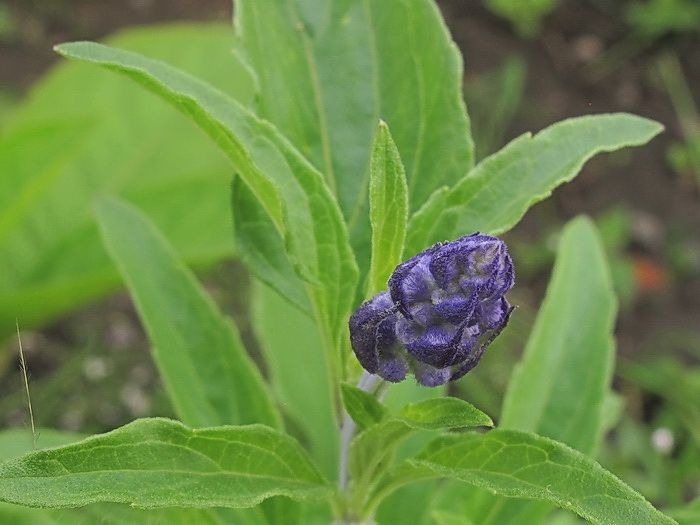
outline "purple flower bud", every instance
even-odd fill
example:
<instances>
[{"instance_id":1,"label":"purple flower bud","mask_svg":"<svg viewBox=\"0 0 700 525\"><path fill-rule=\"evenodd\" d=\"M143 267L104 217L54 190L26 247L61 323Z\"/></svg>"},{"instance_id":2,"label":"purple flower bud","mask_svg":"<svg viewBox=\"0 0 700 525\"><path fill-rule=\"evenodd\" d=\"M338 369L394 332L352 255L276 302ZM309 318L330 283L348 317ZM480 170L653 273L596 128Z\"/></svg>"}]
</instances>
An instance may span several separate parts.
<instances>
[{"instance_id":1,"label":"purple flower bud","mask_svg":"<svg viewBox=\"0 0 700 525\"><path fill-rule=\"evenodd\" d=\"M437 386L462 377L478 363L485 349L507 324L512 308L503 295L514 285L513 265L504 243L493 236L477 233L446 243L439 243L411 258L397 267L388 281L389 292L381 292L358 308L350 320L351 345L364 369L393 382L402 381L411 370L419 383L428 386Z\"/></svg>"},{"instance_id":2,"label":"purple flower bud","mask_svg":"<svg viewBox=\"0 0 700 525\"><path fill-rule=\"evenodd\" d=\"M349 321L351 344L361 364L367 371L379 375L390 382L399 382L404 379L409 371L408 359L396 337L395 327L397 319L396 314L397 310L388 292L380 292L372 299L362 304L351 317Z\"/></svg>"}]
</instances>

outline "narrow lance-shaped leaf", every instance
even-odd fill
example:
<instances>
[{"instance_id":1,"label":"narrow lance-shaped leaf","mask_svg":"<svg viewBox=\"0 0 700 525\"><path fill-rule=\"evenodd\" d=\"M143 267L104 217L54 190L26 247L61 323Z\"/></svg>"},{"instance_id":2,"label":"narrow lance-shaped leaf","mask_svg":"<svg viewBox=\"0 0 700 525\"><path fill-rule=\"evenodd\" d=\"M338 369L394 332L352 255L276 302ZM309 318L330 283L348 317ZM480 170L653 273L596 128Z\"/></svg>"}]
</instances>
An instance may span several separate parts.
<instances>
[{"instance_id":1,"label":"narrow lance-shaped leaf","mask_svg":"<svg viewBox=\"0 0 700 525\"><path fill-rule=\"evenodd\" d=\"M99 64L126 75L164 99L195 122L219 145L236 167L237 171L259 200L284 239L288 254L298 274L307 281L329 353L331 370L334 375L341 375L340 357L337 353L346 330L345 321L353 301L358 272L346 229L337 203L330 193L321 176L309 163L270 123L259 119L235 101L209 85L161 62L149 59L136 54L88 42L77 42L58 46L57 50L64 55Z\"/></svg>"},{"instance_id":2,"label":"narrow lance-shaped leaf","mask_svg":"<svg viewBox=\"0 0 700 525\"><path fill-rule=\"evenodd\" d=\"M285 417L299 434L313 458L328 478L334 477L338 461L337 445L338 441L337 426L333 413L331 389L336 386L331 384L323 358L323 344L318 327L311 318L293 308L272 290L256 281L252 289L252 320L266 365L269 381Z\"/></svg>"},{"instance_id":3,"label":"narrow lance-shaped leaf","mask_svg":"<svg viewBox=\"0 0 700 525\"><path fill-rule=\"evenodd\" d=\"M534 432L560 441L587 454L592 454L598 445L603 424L605 399L610 387L615 349L613 335L616 301L604 251L591 220L581 217L569 223L563 231L551 280L523 356L509 384L505 399L499 427Z\"/></svg>"},{"instance_id":4,"label":"narrow lance-shaped leaf","mask_svg":"<svg viewBox=\"0 0 700 525\"><path fill-rule=\"evenodd\" d=\"M214 303L148 219L126 204L113 197L104 196L98 200L97 208L100 226L109 251L123 275L154 347L153 354L177 413L186 423L197 426L229 424L264 423L274 427L281 426L280 418L258 369L246 353L234 324L220 313Z\"/></svg>"},{"instance_id":5,"label":"narrow lance-shaped leaf","mask_svg":"<svg viewBox=\"0 0 700 525\"><path fill-rule=\"evenodd\" d=\"M285 249L284 240L262 205L240 177L236 176L232 184L231 203L237 256L239 256L254 275L273 289L290 303L305 313L310 314L312 310L304 284L296 274Z\"/></svg>"},{"instance_id":6,"label":"narrow lance-shaped leaf","mask_svg":"<svg viewBox=\"0 0 700 525\"><path fill-rule=\"evenodd\" d=\"M261 116L270 121L322 172L335 192L351 231L352 241L363 274L367 272L370 255L370 227L368 219L367 175L376 123L381 119L388 123L405 164L411 204L415 211L437 187L453 184L473 167L473 149L469 122L462 96L462 60L456 45L452 41L434 0L353 1L343 0L236 0L235 23L243 57L248 60L257 77L260 92L258 109Z\"/></svg>"},{"instance_id":7,"label":"narrow lance-shaped leaf","mask_svg":"<svg viewBox=\"0 0 700 525\"><path fill-rule=\"evenodd\" d=\"M508 229L517 223L530 206L550 195L553 188L575 177L584 163L596 153L616 150L623 147L644 144L661 131L663 127L654 121L627 114L609 114L575 118L556 123L534 136L527 134L518 137L498 152L486 158L452 188L437 190L419 211L411 217L406 245L407 254L414 254L434 243L476 231L497 234Z\"/></svg>"},{"instance_id":8,"label":"narrow lance-shaped leaf","mask_svg":"<svg viewBox=\"0 0 700 525\"><path fill-rule=\"evenodd\" d=\"M578 218L568 224L562 234L552 277L522 358L507 389L499 428L534 432L564 443L591 456L598 447L603 430L606 398L610 388L615 347L613 337L616 302L603 248L591 220ZM538 524L553 507L540 502L506 501L485 491L473 491L467 498L475 520L493 519L495 523Z\"/></svg>"},{"instance_id":9,"label":"narrow lance-shaped leaf","mask_svg":"<svg viewBox=\"0 0 700 525\"><path fill-rule=\"evenodd\" d=\"M495 429L485 434L467 433L437 438L417 457L404 463L384 488L388 490L403 483L431 477L436 475L452 477L505 496L544 500L573 511L593 523L601 525L625 525L640 523L647 525L669 525L677 523L658 511L639 494L587 456L553 440L525 432Z\"/></svg>"},{"instance_id":10,"label":"narrow lance-shaped leaf","mask_svg":"<svg viewBox=\"0 0 700 525\"><path fill-rule=\"evenodd\" d=\"M39 507L59 507L80 506L99 501L119 502L141 507L251 507L274 495L284 495L297 500L326 498L332 492L299 444L291 437L261 425L191 429L176 421L157 418L138 420L109 433L94 436L76 444L35 452L0 465L0 501Z\"/></svg>"},{"instance_id":11,"label":"narrow lance-shaped leaf","mask_svg":"<svg viewBox=\"0 0 700 525\"><path fill-rule=\"evenodd\" d=\"M386 123L380 122L375 139L370 165L370 182L369 186L370 220L372 228L372 251L368 287L368 296L387 288L387 281L396 266L401 262L405 238L408 212L408 192L403 165Z\"/></svg>"}]
</instances>

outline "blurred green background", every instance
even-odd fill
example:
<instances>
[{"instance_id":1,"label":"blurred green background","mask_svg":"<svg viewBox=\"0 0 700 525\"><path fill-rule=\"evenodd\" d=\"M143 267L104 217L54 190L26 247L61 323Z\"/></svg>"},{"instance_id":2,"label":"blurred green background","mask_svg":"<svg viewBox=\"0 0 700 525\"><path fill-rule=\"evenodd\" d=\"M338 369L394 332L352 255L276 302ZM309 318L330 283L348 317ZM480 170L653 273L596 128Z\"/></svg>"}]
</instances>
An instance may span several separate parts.
<instances>
[{"instance_id":1,"label":"blurred green background","mask_svg":"<svg viewBox=\"0 0 700 525\"><path fill-rule=\"evenodd\" d=\"M91 195L100 190L118 191L146 211L200 274L215 298L235 317L251 352L257 354L247 315L248 279L235 259L226 199L218 198L227 190L232 171L223 157L200 132L164 104L120 78L88 66L63 62L50 50L55 43L80 39L99 40L119 31L114 44L161 58L208 80L247 104L253 97L253 82L232 53L230 0L2 0L0 4L0 426L4 428L28 426L14 321L19 316L37 426L84 432L109 430L139 416L172 415L148 353L148 342L99 242L90 207ZM556 240L563 222L582 212L593 216L600 229L608 252L620 303L617 370L610 432L600 456L602 463L645 494L655 505L670 509L700 497L700 121L700 3L694 0L445 0L438 2L465 60L465 92L479 159L491 153L522 132L535 131L566 117L623 110L663 122L667 132L648 145L594 158L575 181L558 189L553 197L535 206L506 238L517 266L518 284L510 301L521 306L510 327L489 351L478 368L454 387L497 420L501 396L530 327L550 274Z\"/></svg>"}]
</instances>

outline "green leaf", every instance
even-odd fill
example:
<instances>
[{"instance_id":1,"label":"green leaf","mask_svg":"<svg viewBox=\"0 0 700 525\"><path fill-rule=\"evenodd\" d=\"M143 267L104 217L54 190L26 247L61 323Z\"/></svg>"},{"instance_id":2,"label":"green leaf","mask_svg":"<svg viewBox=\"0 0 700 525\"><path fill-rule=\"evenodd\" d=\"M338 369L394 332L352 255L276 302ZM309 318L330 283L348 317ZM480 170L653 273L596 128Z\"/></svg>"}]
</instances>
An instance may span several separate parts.
<instances>
[{"instance_id":1,"label":"green leaf","mask_svg":"<svg viewBox=\"0 0 700 525\"><path fill-rule=\"evenodd\" d=\"M487 0L483 3L495 13L509 20L515 27L520 35L524 37L531 38L536 37L540 30L541 20L559 4L559 0Z\"/></svg>"},{"instance_id":2,"label":"green leaf","mask_svg":"<svg viewBox=\"0 0 700 525\"><path fill-rule=\"evenodd\" d=\"M380 122L375 139L370 165L369 199L370 207L370 220L372 228L372 253L368 284L368 297L387 288L387 282L394 269L402 260L408 214L408 192L403 164L386 123Z\"/></svg>"},{"instance_id":3,"label":"green leaf","mask_svg":"<svg viewBox=\"0 0 700 525\"><path fill-rule=\"evenodd\" d=\"M533 432L562 442L591 456L599 445L605 425L607 395L610 390L615 349L613 334L616 306L610 274L604 251L592 221L579 217L569 223L562 234L552 277L522 358L507 388L499 428ZM540 523L552 507L539 502L503 501L485 491L469 495L472 517L478 521L489 519L494 523Z\"/></svg>"},{"instance_id":4,"label":"green leaf","mask_svg":"<svg viewBox=\"0 0 700 525\"><path fill-rule=\"evenodd\" d=\"M299 525L301 517L301 503L290 499L284 496L277 496L263 501L260 507L263 512L268 524L280 524Z\"/></svg>"},{"instance_id":5,"label":"green leaf","mask_svg":"<svg viewBox=\"0 0 700 525\"><path fill-rule=\"evenodd\" d=\"M493 426L493 422L490 417L463 400L453 397L441 397L408 404L401 409L397 415L401 419L414 428L430 430L436 429L484 426Z\"/></svg>"},{"instance_id":6,"label":"green leaf","mask_svg":"<svg viewBox=\"0 0 700 525\"><path fill-rule=\"evenodd\" d=\"M63 62L40 80L5 125L0 136L0 164L4 175L0 198L0 341L15 332L15 319L27 330L114 290L119 285L119 275L102 246L91 207L94 195L102 190L121 194L145 210L189 264L208 264L232 253L229 199L230 165L211 143L177 113L127 81L87 65ZM134 29L119 34L109 41L129 49L148 52L210 82L246 103L253 97L252 81L244 66L230 53L231 30L223 25L181 24ZM197 201L197 212L183 220L182 209L190 206Z\"/></svg>"},{"instance_id":7,"label":"green leaf","mask_svg":"<svg viewBox=\"0 0 700 525\"><path fill-rule=\"evenodd\" d=\"M428 508L430 496L435 490L436 481L431 479L422 483L418 483L402 487L390 494L377 511L377 522L389 525L401 525L416 520ZM427 399L435 399L446 396L447 390L447 385L431 388L426 388L414 381L404 381L391 385L386 394L384 402L393 412L398 413L406 404L421 402ZM425 447L435 435L433 432L420 432L412 435L397 448L396 456L401 459L412 457Z\"/></svg>"},{"instance_id":8,"label":"green leaf","mask_svg":"<svg viewBox=\"0 0 700 525\"><path fill-rule=\"evenodd\" d=\"M463 515L450 512L446 511L435 510L430 514L433 519L433 523L437 525L475 525L472 521Z\"/></svg>"},{"instance_id":9,"label":"green leaf","mask_svg":"<svg viewBox=\"0 0 700 525\"><path fill-rule=\"evenodd\" d=\"M384 420L371 426L356 436L350 447L349 469L355 484L351 488L355 493L355 497L363 500L354 508L364 508L370 515L381 499L373 500L374 492L370 488L391 466L389 459L404 440L417 431L492 425L491 419L468 403L460 399L447 397L448 398L433 398L405 405L394 418Z\"/></svg>"},{"instance_id":10,"label":"green leaf","mask_svg":"<svg viewBox=\"0 0 700 525\"><path fill-rule=\"evenodd\" d=\"M592 222L582 217L570 222L563 231L551 280L523 356L509 384L505 399L499 427L534 432L564 443L586 454L592 454L598 446L603 428L604 404L611 383L615 348L613 334L616 310L616 303L609 270L602 245Z\"/></svg>"},{"instance_id":11,"label":"green leaf","mask_svg":"<svg viewBox=\"0 0 700 525\"><path fill-rule=\"evenodd\" d=\"M376 522L385 525L404 525L408 523L419 525L435 525L430 518L431 510L439 507L431 507L431 497L441 485L437 479L429 479L404 486L393 493L378 508L376 514Z\"/></svg>"},{"instance_id":12,"label":"green leaf","mask_svg":"<svg viewBox=\"0 0 700 525\"><path fill-rule=\"evenodd\" d=\"M350 416L362 431L363 430L373 425L381 422L389 417L389 411L373 394L356 387L344 383L341 386L341 390L344 406Z\"/></svg>"},{"instance_id":13,"label":"green leaf","mask_svg":"<svg viewBox=\"0 0 700 525\"><path fill-rule=\"evenodd\" d=\"M447 398L428 399L407 405L401 409L395 418L386 419L371 426L356 436L350 447L350 470L356 474L366 474L368 470L367 465L378 466L381 460L392 453L399 444L408 436L420 430L431 430L494 425L490 418L465 401L455 398Z\"/></svg>"},{"instance_id":14,"label":"green leaf","mask_svg":"<svg viewBox=\"0 0 700 525\"><path fill-rule=\"evenodd\" d=\"M349 243L348 234L337 204L320 175L296 149L268 122L259 119L235 101L211 86L161 62L149 59L133 53L87 42L58 45L57 50L64 55L99 64L126 75L159 96L189 117L215 141L233 163L241 177L260 201L283 238L291 261L300 276L306 280L322 327L332 374L341 375L339 348L346 329L345 325L354 297L358 271Z\"/></svg>"},{"instance_id":15,"label":"green leaf","mask_svg":"<svg viewBox=\"0 0 700 525\"><path fill-rule=\"evenodd\" d=\"M46 507L79 506L98 501L122 502L141 507L183 506L188 507L251 507L274 495L284 495L298 500L326 498L331 491L298 443L290 437L262 425L191 429L176 421L156 418L138 420L109 433L91 437L79 443L58 448L35 452L0 465L0 500L29 506Z\"/></svg>"},{"instance_id":16,"label":"green leaf","mask_svg":"<svg viewBox=\"0 0 700 525\"><path fill-rule=\"evenodd\" d=\"M462 95L462 61L434 2L430 0L397 0L393 2L294 0L237 0L234 20L243 52L256 74L260 89L259 114L274 123L324 175L336 194L344 214L352 228L359 261L366 268L369 254L366 189L372 143L377 121L381 119L388 123L405 164L411 203L417 208L437 186L454 184L472 167L473 147Z\"/></svg>"},{"instance_id":17,"label":"green leaf","mask_svg":"<svg viewBox=\"0 0 700 525\"><path fill-rule=\"evenodd\" d=\"M449 476L509 497L532 498L550 502L573 511L593 523L601 525L627 525L633 523L652 525L673 524L677 522L657 511L640 495L588 457L562 444L544 437L518 431L496 429L485 434L469 433L439 437L430 444L428 448L413 460L409 460L395 478L416 479L432 475Z\"/></svg>"},{"instance_id":18,"label":"green leaf","mask_svg":"<svg viewBox=\"0 0 700 525\"><path fill-rule=\"evenodd\" d=\"M409 223L406 253L411 254L419 252L434 243L477 231L497 234L507 230L518 222L530 206L550 195L555 187L572 179L586 161L596 153L612 151L628 146L644 144L661 131L662 127L656 122L628 114L607 114L569 119L552 125L534 136L525 134L515 139L498 152L486 158L452 188L444 188L434 193L421 209L412 216Z\"/></svg>"},{"instance_id":19,"label":"green leaf","mask_svg":"<svg viewBox=\"0 0 700 525\"><path fill-rule=\"evenodd\" d=\"M351 443L349 450L349 460L348 464L351 482L351 490L356 498L363 500L368 499L370 494L369 489L374 481L391 466L391 462L388 458L392 456L398 445L410 435L418 430L410 426L403 420L392 418L369 427L357 435ZM363 504L354 503L353 508L363 508Z\"/></svg>"},{"instance_id":20,"label":"green leaf","mask_svg":"<svg viewBox=\"0 0 700 525\"><path fill-rule=\"evenodd\" d=\"M471 517L471 510L467 495L476 488L455 479L442 479L438 480L432 480L436 485L435 489L430 493L430 498L426 505L430 509L438 509L442 512L448 513L455 517L459 516L463 520L465 524L476 525L476 522ZM428 519L424 519L421 525L434 525L435 520ZM409 487L428 482L424 481L420 483L415 483L407 486Z\"/></svg>"},{"instance_id":21,"label":"green leaf","mask_svg":"<svg viewBox=\"0 0 700 525\"><path fill-rule=\"evenodd\" d=\"M269 286L289 302L307 314L311 312L308 295L301 280L297 276L286 252L283 239L256 197L237 175L232 183L232 205L236 251L249 270L260 280Z\"/></svg>"},{"instance_id":22,"label":"green leaf","mask_svg":"<svg viewBox=\"0 0 700 525\"><path fill-rule=\"evenodd\" d=\"M290 305L271 289L255 281L252 290L252 321L266 366L268 378L285 418L292 422L289 426L300 434L310 453L328 479L336 475L338 456L338 431L331 401L331 385L324 360L323 346L318 327L311 319Z\"/></svg>"},{"instance_id":23,"label":"green leaf","mask_svg":"<svg viewBox=\"0 0 700 525\"><path fill-rule=\"evenodd\" d=\"M246 353L235 326L219 312L217 307L148 219L130 206L113 197L103 196L98 200L97 211L106 245L123 275L153 345L153 355L178 415L187 423L196 426L261 422L274 427L281 427L280 419L259 371Z\"/></svg>"},{"instance_id":24,"label":"green leaf","mask_svg":"<svg viewBox=\"0 0 700 525\"><path fill-rule=\"evenodd\" d=\"M59 509L36 508L0 503L0 522L4 525L96 525L153 525L157 524L178 525L227 525L233 523L237 525L268 525L260 513L259 508L243 509L206 508L202 509L173 507L169 508L142 509L123 504L109 503L95 503L76 509L67 508Z\"/></svg>"},{"instance_id":25,"label":"green leaf","mask_svg":"<svg viewBox=\"0 0 700 525\"><path fill-rule=\"evenodd\" d=\"M176 508L154 509L139 509L121 504L98 503L85 506L79 509L47 509L31 508L0 502L0 522L4 525L61 525L67 523L74 525L92 525L96 523L107 525L125 525L162 523L170 525L188 525L192 523L208 525L225 525L229 523L244 525L268 525L260 513L259 507L251 509L190 509ZM30 429L10 429L0 432L0 462L20 456L33 450L33 441ZM47 429L37 430L37 446L43 449L72 443L87 438L84 434Z\"/></svg>"}]
</instances>

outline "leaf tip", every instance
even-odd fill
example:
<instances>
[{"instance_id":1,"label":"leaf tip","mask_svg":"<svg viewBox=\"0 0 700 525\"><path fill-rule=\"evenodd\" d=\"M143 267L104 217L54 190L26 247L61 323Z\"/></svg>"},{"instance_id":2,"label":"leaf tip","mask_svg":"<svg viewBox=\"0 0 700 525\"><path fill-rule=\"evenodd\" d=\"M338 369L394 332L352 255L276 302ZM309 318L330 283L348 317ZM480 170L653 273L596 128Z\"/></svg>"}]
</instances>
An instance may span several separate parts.
<instances>
[{"instance_id":1,"label":"leaf tip","mask_svg":"<svg viewBox=\"0 0 700 525\"><path fill-rule=\"evenodd\" d=\"M55 44L52 49L57 53L63 56L68 57L72 56L72 49L83 42L75 42L67 42Z\"/></svg>"}]
</instances>

